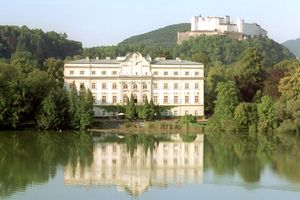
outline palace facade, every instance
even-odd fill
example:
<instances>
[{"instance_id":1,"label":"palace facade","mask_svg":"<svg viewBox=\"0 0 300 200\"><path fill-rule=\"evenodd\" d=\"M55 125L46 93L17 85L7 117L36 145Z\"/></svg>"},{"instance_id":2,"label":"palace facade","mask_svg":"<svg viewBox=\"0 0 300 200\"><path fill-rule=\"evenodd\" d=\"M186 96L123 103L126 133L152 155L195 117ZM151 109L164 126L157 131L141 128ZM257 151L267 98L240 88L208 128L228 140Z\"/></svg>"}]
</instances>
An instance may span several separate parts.
<instances>
[{"instance_id":1,"label":"palace facade","mask_svg":"<svg viewBox=\"0 0 300 200\"><path fill-rule=\"evenodd\" d=\"M181 116L187 114L191 114L197 116L204 116L204 64L182 60L178 58L175 60L168 60L164 58L157 58L153 59L148 56L144 57L139 53L130 53L123 57L118 57L115 59L105 58L107 59L89 59L89 58L68 62L64 66L64 78L67 89L74 81L78 89L82 87L90 89L93 94L95 116L112 116L118 114L113 112L107 112L105 106L119 105L126 104L127 97L129 97L133 94L136 104L142 104L146 99L152 99L154 103L163 106L167 106L170 108L161 114L168 116Z\"/></svg>"}]
</instances>

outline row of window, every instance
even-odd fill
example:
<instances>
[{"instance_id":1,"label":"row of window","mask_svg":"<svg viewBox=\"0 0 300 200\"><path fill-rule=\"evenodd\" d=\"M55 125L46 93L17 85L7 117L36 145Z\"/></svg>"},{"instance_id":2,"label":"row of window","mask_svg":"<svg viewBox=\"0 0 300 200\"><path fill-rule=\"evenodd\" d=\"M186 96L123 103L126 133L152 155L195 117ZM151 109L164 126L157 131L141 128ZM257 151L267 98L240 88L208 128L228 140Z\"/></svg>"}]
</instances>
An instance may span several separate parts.
<instances>
[{"instance_id":1,"label":"row of window","mask_svg":"<svg viewBox=\"0 0 300 200\"><path fill-rule=\"evenodd\" d=\"M171 88L170 84L166 83L163 84L163 89L171 89ZM180 89L179 86L179 84L178 83L174 83L173 85L173 89ZM191 89L190 86L190 84L189 83L185 83L184 85L184 89ZM158 89L158 83L153 83L153 89ZM194 89L199 89L199 83L195 83L194 85Z\"/></svg>"},{"instance_id":2,"label":"row of window","mask_svg":"<svg viewBox=\"0 0 300 200\"><path fill-rule=\"evenodd\" d=\"M171 75L172 74L168 72L170 71L164 71L163 74L165 76ZM185 71L184 74L186 76L188 76L192 74L190 71ZM178 71L174 71L173 74L174 76L178 76L179 74L179 72ZM160 73L158 71L154 71L153 74L154 75L156 76ZM194 74L195 76L199 76L199 72L197 70Z\"/></svg>"},{"instance_id":3,"label":"row of window","mask_svg":"<svg viewBox=\"0 0 300 200\"><path fill-rule=\"evenodd\" d=\"M85 75L85 71L84 70L80 70L82 71L79 71L80 76L81 75ZM70 70L69 73L69 75L74 75L75 74L74 70ZM107 71L101 71L101 75L107 75ZM91 70L91 75L96 75L96 71L94 69L92 72ZM113 71L112 70L111 75L117 75L117 71Z\"/></svg>"},{"instance_id":4,"label":"row of window","mask_svg":"<svg viewBox=\"0 0 300 200\"><path fill-rule=\"evenodd\" d=\"M168 104L171 103L168 95L163 97L163 102L164 104ZM173 103L176 104L180 103L179 100L179 96L175 95L174 97L173 95ZM107 103L107 96L103 95L102 97L101 95L101 103ZM184 103L191 103L190 100L190 96L185 96L184 101ZM129 97L125 94L123 96L123 103L127 103ZM157 104L158 102L158 96L154 95L153 98L153 102ZM112 96L112 103L117 103L117 96ZM194 99L194 103L199 103L199 96L195 96ZM145 94L144 93L142 101L145 102L147 98L147 95ZM137 99L138 99L136 94L134 94L134 98L137 103ZM95 95L93 96L94 102L96 102L96 97Z\"/></svg>"},{"instance_id":5,"label":"row of window","mask_svg":"<svg viewBox=\"0 0 300 200\"><path fill-rule=\"evenodd\" d=\"M185 76L189 76L191 73L189 71L185 71L184 74ZM74 70L70 70L69 73L69 75L73 75L75 74ZM101 71L101 75L106 75L108 74L107 71ZM180 72L177 71L173 72L174 77L175 76L177 76L180 74L178 73ZM78 73L81 75L85 75L85 71L83 70L82 70ZM111 71L111 75L117 75L117 71ZM168 76L169 74L169 72L168 71L164 71L164 76ZM153 74L153 75L157 76L159 74L158 71L154 71ZM96 75L96 71L94 70L92 71L91 72L92 75ZM195 72L194 74L195 76L199 76L199 72Z\"/></svg>"},{"instance_id":6,"label":"row of window","mask_svg":"<svg viewBox=\"0 0 300 200\"><path fill-rule=\"evenodd\" d=\"M171 89L170 86L170 84L166 83L163 84L163 89ZM101 89L108 89L107 84L108 83L102 83L101 85ZM189 83L185 83L184 85L184 89L191 89ZM174 83L173 85L173 89L179 89L179 85L178 83ZM129 89L128 84L124 83L122 86L123 89ZM117 89L117 83L112 83L112 89ZM138 86L135 82L132 86L132 89L138 89ZM147 89L148 87L146 83L143 83L142 85L142 89ZM158 83L153 83L153 89L158 89ZM193 89L199 89L199 83L195 83ZM92 89L96 89L96 83L92 83L91 88ZM84 83L80 83L80 88L82 88L84 87ZM71 88L71 83L70 86Z\"/></svg>"}]
</instances>

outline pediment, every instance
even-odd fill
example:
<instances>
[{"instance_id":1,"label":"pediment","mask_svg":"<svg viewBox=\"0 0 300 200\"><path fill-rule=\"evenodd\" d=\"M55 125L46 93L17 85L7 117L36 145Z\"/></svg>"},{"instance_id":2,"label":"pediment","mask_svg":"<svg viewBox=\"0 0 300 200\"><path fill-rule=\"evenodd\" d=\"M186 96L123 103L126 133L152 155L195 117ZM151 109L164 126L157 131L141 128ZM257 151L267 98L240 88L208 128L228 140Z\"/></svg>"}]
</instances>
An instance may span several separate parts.
<instances>
[{"instance_id":1,"label":"pediment","mask_svg":"<svg viewBox=\"0 0 300 200\"><path fill-rule=\"evenodd\" d=\"M149 60L141 55L140 53L136 52L135 53L131 53L122 58L119 58L119 61L122 69L121 70L120 75L124 75L129 76L127 75L134 76L142 76L140 75L146 76L144 75L149 76L151 75L150 64L150 60Z\"/></svg>"}]
</instances>

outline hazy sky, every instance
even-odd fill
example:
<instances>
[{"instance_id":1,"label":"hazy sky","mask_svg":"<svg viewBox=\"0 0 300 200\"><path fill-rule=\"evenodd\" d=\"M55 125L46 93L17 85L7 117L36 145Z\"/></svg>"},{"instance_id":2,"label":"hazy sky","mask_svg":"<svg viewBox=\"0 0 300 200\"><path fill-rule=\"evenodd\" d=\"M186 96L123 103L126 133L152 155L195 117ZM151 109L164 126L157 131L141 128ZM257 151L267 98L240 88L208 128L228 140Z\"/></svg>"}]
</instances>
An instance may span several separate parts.
<instances>
[{"instance_id":1,"label":"hazy sky","mask_svg":"<svg viewBox=\"0 0 300 200\"><path fill-rule=\"evenodd\" d=\"M169 25L177 23L190 22L190 18L195 15L210 16L217 16L230 15L232 19L244 18L246 22L256 22L268 31L268 36L279 42L300 37L300 0L227 0L223 1L217 0L1 0L0 13L0 25L26 25L31 28L40 28L46 31L50 31L63 32L67 33L70 39L81 41L85 47L104 45L114 45L131 36L146 32Z\"/></svg>"}]
</instances>

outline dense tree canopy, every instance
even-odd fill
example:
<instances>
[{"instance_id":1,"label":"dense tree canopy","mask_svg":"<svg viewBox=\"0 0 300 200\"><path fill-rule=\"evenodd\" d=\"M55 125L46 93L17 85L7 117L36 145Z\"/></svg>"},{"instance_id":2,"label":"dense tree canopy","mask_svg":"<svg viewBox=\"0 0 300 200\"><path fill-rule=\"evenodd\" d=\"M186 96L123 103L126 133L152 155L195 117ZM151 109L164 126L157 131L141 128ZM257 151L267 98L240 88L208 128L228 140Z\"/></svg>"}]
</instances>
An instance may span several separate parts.
<instances>
[{"instance_id":1,"label":"dense tree canopy","mask_svg":"<svg viewBox=\"0 0 300 200\"><path fill-rule=\"evenodd\" d=\"M46 33L39 29L30 29L25 26L20 27L14 26L0 26L0 58L10 59L14 53L19 52L27 51L41 63L47 58L52 57L64 59L65 57L70 56L81 54L82 48L82 44L76 41L68 40L66 34L59 34L53 31L51 32L46 32Z\"/></svg>"},{"instance_id":2,"label":"dense tree canopy","mask_svg":"<svg viewBox=\"0 0 300 200\"><path fill-rule=\"evenodd\" d=\"M64 87L62 68L63 62L54 58L50 58L45 61L43 65L38 64L30 52L18 52L11 58L11 62L6 62L0 61L0 129L14 128L18 128L26 124L31 124L41 129L60 129L64 128L85 129L92 123L92 110L93 102L91 93L87 91L82 95L77 95L77 89L75 98L78 102L76 109L80 111L80 114L74 112L69 105L72 103L68 97L68 93ZM79 120L75 123L70 123L70 119L73 119L75 114Z\"/></svg>"}]
</instances>

